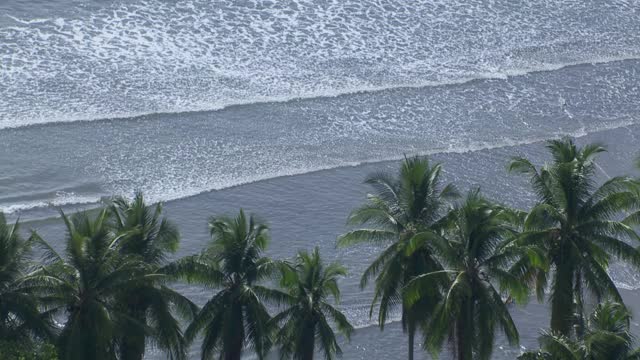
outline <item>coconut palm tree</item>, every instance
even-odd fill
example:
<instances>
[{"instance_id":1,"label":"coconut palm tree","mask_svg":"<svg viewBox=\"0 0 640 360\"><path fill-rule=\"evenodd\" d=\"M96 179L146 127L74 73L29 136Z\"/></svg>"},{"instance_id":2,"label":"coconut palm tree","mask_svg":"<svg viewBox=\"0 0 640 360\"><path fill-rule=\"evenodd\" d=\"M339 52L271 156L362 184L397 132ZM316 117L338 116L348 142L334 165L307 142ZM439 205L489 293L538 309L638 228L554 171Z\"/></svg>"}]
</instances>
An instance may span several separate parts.
<instances>
[{"instance_id":1,"label":"coconut palm tree","mask_svg":"<svg viewBox=\"0 0 640 360\"><path fill-rule=\"evenodd\" d=\"M20 342L28 340L34 336L47 337L51 335L51 329L46 314L41 314L36 300L33 295L21 288L21 280L29 270L29 259L31 247L29 241L25 241L20 235L20 225L17 220L13 225L7 224L4 214L0 212L0 338L6 341L13 341Z\"/></svg>"},{"instance_id":2,"label":"coconut palm tree","mask_svg":"<svg viewBox=\"0 0 640 360\"><path fill-rule=\"evenodd\" d=\"M172 310L177 309L184 320L191 320L197 311L197 307L182 295L166 286L167 277L158 276L166 262L166 257L177 250L180 237L175 225L162 216L162 207L159 203L153 207L146 204L142 193L136 193L132 202L120 197L115 199L110 209L114 218L115 230L119 237L117 249L123 255L136 257L145 263L150 276L147 281L132 283L133 288L122 288L117 297L121 311L148 328L151 332L139 332L136 327L125 326L117 331L120 335L119 346L120 360L141 360L144 354L146 342L149 341L165 351L169 359L180 359L186 357L187 346L180 325Z\"/></svg>"},{"instance_id":3,"label":"coconut palm tree","mask_svg":"<svg viewBox=\"0 0 640 360\"><path fill-rule=\"evenodd\" d=\"M526 259L515 264L513 271L537 286L539 300L542 298L550 276L551 331L569 337L575 325L580 332L583 315L583 302L586 294L591 294L597 298L610 297L619 302L623 302L614 283L607 272L607 266L612 258L618 258L640 267L640 253L628 242L638 240L638 234L624 221L618 221L627 209L637 209L639 201L636 181L623 177L612 178L597 187L594 178L596 168L595 157L606 149L599 145L576 146L571 139L548 141L547 147L553 158L553 163L538 168L525 158L515 158L510 165L509 170L528 175L538 200L525 219L524 234L514 241L520 246L537 246L545 253L552 269L551 273L530 269ZM626 221L630 223L639 218L632 215Z\"/></svg>"},{"instance_id":4,"label":"coconut palm tree","mask_svg":"<svg viewBox=\"0 0 640 360\"><path fill-rule=\"evenodd\" d=\"M375 291L370 313L378 306L378 324L383 330L389 314L401 305L402 327L408 334L408 359L413 359L415 333L419 325L425 321L431 309L438 300L437 282L441 279L432 278L433 282L431 297L424 293L419 302L409 306L402 302L402 289L414 276L442 269L427 246L421 246L407 255L407 248L412 244L411 240L417 234L430 234L439 226L448 209L447 202L457 196L457 192L452 185L443 185L441 177L442 167L438 164L431 164L426 157L404 158L397 177L384 173L371 174L365 182L373 187L374 194L368 195L368 202L363 206L353 211L348 220L349 224L362 227L342 235L338 240L338 246L344 246L365 243L387 246L364 272L360 284L363 289L371 278L375 277Z\"/></svg>"},{"instance_id":5,"label":"coconut palm tree","mask_svg":"<svg viewBox=\"0 0 640 360\"><path fill-rule=\"evenodd\" d=\"M328 302L329 297L333 297L336 303L339 299L340 293L337 281L338 277L346 275L346 269L337 263L324 264L316 247L312 253L300 252L297 257L294 265L290 267L283 267L282 276L282 285L287 291L286 302L288 308L274 317L271 323L278 324L284 323L282 327L278 332L276 338L281 345L281 359L291 358L301 360L312 360L316 347L316 341L324 353L326 359L333 359L335 354L340 355L342 351L338 344L335 334L329 323L329 318L335 324L338 330L348 338L354 329L343 314Z\"/></svg>"},{"instance_id":6,"label":"coconut palm tree","mask_svg":"<svg viewBox=\"0 0 640 360\"><path fill-rule=\"evenodd\" d=\"M633 349L633 339L629 327L631 314L625 306L619 303L606 302L597 305L592 314L585 333L583 337L579 339L570 338L557 333L543 332L539 339L541 350L528 352L520 356L518 360L635 360L640 359L640 348Z\"/></svg>"},{"instance_id":7,"label":"coconut palm tree","mask_svg":"<svg viewBox=\"0 0 640 360\"><path fill-rule=\"evenodd\" d=\"M118 239L114 235L110 226L108 212L102 209L95 218L81 212L70 217L62 214L67 230L65 259L43 241L39 243L45 247L46 264L22 280L24 288L43 299L43 303L49 310L67 316L58 339L58 352L61 360L102 359L116 359L118 337L117 330L126 326L135 327L136 331L145 332L147 329L118 308L114 295L124 288L132 288L132 283L143 282L148 272L143 263L135 259L122 256L114 248Z\"/></svg>"},{"instance_id":8,"label":"coconut palm tree","mask_svg":"<svg viewBox=\"0 0 640 360\"><path fill-rule=\"evenodd\" d=\"M201 359L212 359L218 353L220 359L231 360L239 360L245 346L251 346L261 360L271 346L271 337L273 332L269 325L270 317L265 305L264 301L284 301L284 294L259 284L262 280L273 278L278 268L276 263L262 255L269 241L268 227L260 223L252 216L247 217L242 210L236 218L223 217L211 218L209 224L212 241L209 246L202 254L184 258L167 267L167 271L191 283L198 283L210 288L219 290L202 308L188 327L185 333L186 338L191 341L201 332L203 337L201 352Z\"/></svg>"},{"instance_id":9,"label":"coconut palm tree","mask_svg":"<svg viewBox=\"0 0 640 360\"><path fill-rule=\"evenodd\" d=\"M444 238L432 240L432 245L446 269L420 275L411 280L407 286L405 295L409 304L419 299L422 292L431 290L432 284L431 278L445 273L450 275L451 280L440 303L436 307L427 332L425 345L435 357L440 353L443 343L448 338L454 350L454 357L459 360L489 360L493 350L495 334L499 331L503 332L510 344L515 345L519 340L518 332L502 296L505 291L517 300L524 301L528 295L528 288L503 267L514 256L513 252L508 254L501 250L502 244L515 234L516 229L511 222L513 215L510 210L493 204L481 196L477 189L469 193L464 203L451 213L450 222L443 231Z\"/></svg>"}]
</instances>

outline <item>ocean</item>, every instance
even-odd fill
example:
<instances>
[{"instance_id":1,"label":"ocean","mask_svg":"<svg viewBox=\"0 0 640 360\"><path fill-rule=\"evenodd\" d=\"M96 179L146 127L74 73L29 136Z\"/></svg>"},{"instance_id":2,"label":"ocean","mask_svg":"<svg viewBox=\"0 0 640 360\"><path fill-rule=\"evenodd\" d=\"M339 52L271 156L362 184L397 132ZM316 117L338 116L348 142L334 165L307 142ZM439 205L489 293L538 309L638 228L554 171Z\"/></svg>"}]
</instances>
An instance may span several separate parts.
<instances>
[{"instance_id":1,"label":"ocean","mask_svg":"<svg viewBox=\"0 0 640 360\"><path fill-rule=\"evenodd\" d=\"M273 238L268 255L279 258L290 257L298 250L319 246L325 258L342 260L351 274L342 281L342 309L359 329L350 344L343 344L346 359L382 359L406 357L406 341L397 322L390 323L381 334L368 315L372 289L360 290L357 285L361 272L380 249L366 247L335 249L335 238L344 231L348 212L363 202L368 188L361 183L367 173L385 169L393 172L404 155L427 154L444 163L447 178L464 188L480 185L487 196L509 205L526 209L534 200L525 180L505 172L509 157L520 154L544 163L543 140L565 136L577 137L579 142L603 141L611 150L598 162L600 179L634 172L632 164L640 149L640 1L438 1L354 0L316 1L168 0L0 0L0 210L35 227L57 247L64 236L57 212L94 208L111 195L129 195L142 190L150 201L162 201L184 235L179 256L197 252L207 241L206 221L210 215L235 212L240 207L256 213L271 225ZM539 329L548 325L548 309L534 300L526 308L513 307L525 349L535 347ZM611 272L631 307L640 305L640 276L623 266L613 265ZM512 359L523 349L497 345L494 359ZM212 292L190 287L182 287L196 302L203 303ZM148 358L163 358L151 351Z\"/></svg>"}]
</instances>

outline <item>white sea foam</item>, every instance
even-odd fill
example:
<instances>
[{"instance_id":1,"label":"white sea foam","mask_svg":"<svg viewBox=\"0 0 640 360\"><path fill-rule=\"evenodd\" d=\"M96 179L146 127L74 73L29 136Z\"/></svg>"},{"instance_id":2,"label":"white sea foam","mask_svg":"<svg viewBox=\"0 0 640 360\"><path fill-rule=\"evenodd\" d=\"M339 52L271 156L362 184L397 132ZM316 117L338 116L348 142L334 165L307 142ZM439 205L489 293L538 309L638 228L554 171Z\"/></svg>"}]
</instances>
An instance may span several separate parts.
<instances>
[{"instance_id":1,"label":"white sea foam","mask_svg":"<svg viewBox=\"0 0 640 360\"><path fill-rule=\"evenodd\" d=\"M0 91L0 128L64 121L124 118L146 114L214 110L233 105L339 95L347 93L459 83L482 78L494 79L556 69L569 65L639 58L640 31L636 16L622 3L611 5L567 2L562 4L541 0L517 4L507 1L469 3L462 1L407 2L395 0L345 1L290 0L281 2L216 0L180 0L173 6L158 0L142 0L123 4L114 3L97 10L74 12L75 16L29 19L8 14L15 24L0 29L0 79L5 86ZM597 21L590 18L599 13Z\"/></svg>"},{"instance_id":2,"label":"white sea foam","mask_svg":"<svg viewBox=\"0 0 640 360\"><path fill-rule=\"evenodd\" d=\"M73 193L59 193L53 198L47 201L38 200L34 201L27 201L20 203L7 204L7 205L0 204L0 212L7 214L19 213L36 209L44 209L48 208L57 209L64 206L75 206L95 204L99 204L101 200L100 196L77 195Z\"/></svg>"},{"instance_id":3,"label":"white sea foam","mask_svg":"<svg viewBox=\"0 0 640 360\"><path fill-rule=\"evenodd\" d=\"M300 175L343 167L353 167L373 163L401 160L406 155L428 155L448 153L466 153L494 149L527 145L555 138L560 138L564 136L581 137L594 133L626 127L637 124L632 120L608 123L600 126L592 127L590 133L584 133L582 129L571 132L558 132L551 136L532 137L524 139L516 139L506 138L493 142L470 142L464 145L454 145L422 151L409 152L405 154L373 158L362 161L336 161L330 165L313 167L291 168L282 168L276 167L277 171L271 172L262 172L241 177L231 176L219 176L202 183L197 179L198 186L185 185L186 179L182 177L173 182L169 176L157 182L146 183L144 187L128 184L123 188L114 190L117 195L130 196L133 189L144 189L147 199L152 202L160 202L178 200L208 192L275 178ZM43 208L56 208L62 206L99 204L102 196L96 195L90 196L64 192L60 192L53 198L46 201L34 201L8 205L0 205L0 211L7 213L14 213ZM144 173L137 177L144 179L149 179ZM118 174L114 168L113 176L127 176ZM130 171L130 169L124 168L119 171ZM207 174L194 174L193 176L201 175L208 176Z\"/></svg>"},{"instance_id":4,"label":"white sea foam","mask_svg":"<svg viewBox=\"0 0 640 360\"><path fill-rule=\"evenodd\" d=\"M398 84L387 86L364 86L346 89L327 89L311 93L270 97L264 96L236 101L230 100L221 101L216 103L190 103L168 109L158 110L158 112L134 112L118 111L106 113L96 113L92 115L76 114L69 114L63 111L53 110L46 115L39 118L31 118L27 123L18 118L6 120L0 118L0 129L11 128L17 128L36 125L59 123L69 123L81 121L120 120L131 119L150 115L179 114L214 111L222 110L234 106L253 105L271 103L278 103L321 98L329 98L354 94L379 92L402 89L431 87L464 84L472 81L498 79L505 79L516 76L523 76L534 73L559 70L569 66L602 64L628 60L640 60L639 56L614 56L607 58L597 58L558 64L547 64L538 68L516 69L507 70L501 73L490 73L478 74L472 78L463 78L447 81Z\"/></svg>"}]
</instances>

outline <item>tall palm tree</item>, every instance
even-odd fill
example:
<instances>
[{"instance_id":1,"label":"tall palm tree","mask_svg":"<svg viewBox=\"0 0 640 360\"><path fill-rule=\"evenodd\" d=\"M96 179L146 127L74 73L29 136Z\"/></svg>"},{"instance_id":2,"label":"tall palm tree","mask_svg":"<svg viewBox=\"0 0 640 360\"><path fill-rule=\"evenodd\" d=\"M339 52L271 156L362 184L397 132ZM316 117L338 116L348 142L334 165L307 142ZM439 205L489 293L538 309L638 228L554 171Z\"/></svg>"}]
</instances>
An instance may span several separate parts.
<instances>
[{"instance_id":1,"label":"tall palm tree","mask_svg":"<svg viewBox=\"0 0 640 360\"><path fill-rule=\"evenodd\" d=\"M17 220L13 225L7 224L4 214L0 212L0 338L5 340L22 341L33 336L48 337L51 330L45 314L39 312L38 304L34 296L21 288L21 280L29 270L29 260L31 245L20 236L20 225Z\"/></svg>"},{"instance_id":2,"label":"tall palm tree","mask_svg":"<svg viewBox=\"0 0 640 360\"><path fill-rule=\"evenodd\" d=\"M146 204L142 193L137 193L132 201L122 198L116 198L110 208L114 218L115 230L119 237L117 249L123 255L136 257L145 263L150 276L147 281L132 283L132 288L122 288L117 295L117 300L122 311L152 331L148 332L137 331L136 327L125 326L117 331L120 335L119 346L120 360L141 360L144 356L146 341L149 340L165 351L170 359L186 358L187 347L180 325L172 310L177 309L185 320L190 320L197 311L197 307L182 295L166 286L166 277L158 276L166 262L166 257L177 250L180 237L175 225L162 216L162 207L159 203L153 207Z\"/></svg>"},{"instance_id":3,"label":"tall palm tree","mask_svg":"<svg viewBox=\"0 0 640 360\"><path fill-rule=\"evenodd\" d=\"M510 170L528 175L539 201L528 214L524 223L524 234L515 242L522 246L535 245L544 251L553 269L552 273L528 270L527 261L520 261L515 264L514 271L536 284L541 299L549 277L553 277L550 288L551 314L551 330L566 336L570 335L575 324L579 330L582 321L584 296L588 292L597 298L612 297L615 301L622 302L620 294L606 270L612 257L627 261L636 266L640 266L640 253L627 242L638 240L638 236L630 226L619 220L625 210L638 208L637 183L626 177L614 177L598 187L595 183L596 156L606 150L601 145L589 145L579 148L569 139L548 141L547 147L553 158L553 163L538 168L525 158L515 158L510 165ZM638 220L632 216L627 221Z\"/></svg>"},{"instance_id":4,"label":"tall palm tree","mask_svg":"<svg viewBox=\"0 0 640 360\"><path fill-rule=\"evenodd\" d=\"M451 184L443 186L441 176L441 164L431 164L426 157L404 158L397 177L384 173L371 174L365 182L373 187L375 193L368 195L368 202L351 213L348 223L355 226L368 226L345 233L338 240L338 245L343 246L364 243L387 246L382 252L364 272L360 284L363 289L372 277L376 277L375 282L375 293L370 312L372 316L375 305L379 305L378 318L379 325L382 330L390 312L401 305L402 327L408 334L408 359L413 359L415 333L419 325L425 321L431 309L438 300L437 281L435 277L430 296L425 293L419 302L409 306L402 302L402 289L414 276L442 269L427 246L422 246L407 254L413 238L418 234L430 233L439 226L448 209L447 202L459 195Z\"/></svg>"},{"instance_id":5,"label":"tall palm tree","mask_svg":"<svg viewBox=\"0 0 640 360\"><path fill-rule=\"evenodd\" d=\"M488 360L492 354L495 334L501 329L511 345L517 344L519 340L518 332L507 307L501 295L506 291L518 300L526 300L528 293L527 287L503 267L515 254L500 251L505 240L513 236L516 230L511 222L513 215L510 210L493 204L484 198L476 190L469 193L464 203L451 213L450 222L443 231L444 238L432 240L432 245L447 269L417 276L407 284L406 294L409 304L419 298L423 291L430 291L432 284L431 278L445 273L450 275L451 280L441 301L435 309L424 344L435 357L440 353L444 341L448 338L453 347L455 358L459 360Z\"/></svg>"},{"instance_id":6,"label":"tall palm tree","mask_svg":"<svg viewBox=\"0 0 640 360\"><path fill-rule=\"evenodd\" d=\"M137 260L120 255L114 248L118 240L114 235L110 226L108 212L102 209L94 219L84 212L68 217L62 214L67 229L66 246L66 260L42 240L41 244L45 246L47 263L23 280L23 286L32 293L40 296L47 308L67 317L58 340L58 352L61 360L92 359L103 360L116 358L118 337L117 330L127 326L135 327L139 332L147 331L143 325L130 318L117 306L114 297L121 289L132 287L132 283L143 281L147 273L144 265Z\"/></svg>"},{"instance_id":7,"label":"tall palm tree","mask_svg":"<svg viewBox=\"0 0 640 360\"><path fill-rule=\"evenodd\" d=\"M191 283L198 283L210 288L219 290L202 308L188 327L185 333L186 338L191 341L199 334L203 335L201 359L212 359L218 353L220 359L231 360L239 360L246 344L251 346L261 360L271 346L272 330L269 325L270 317L264 301L284 301L284 294L261 285L260 282L274 277L278 266L271 260L262 255L269 241L268 227L256 221L253 216L248 216L241 210L236 218L223 217L211 218L209 224L212 241L209 246L202 254L181 259L168 267L167 271Z\"/></svg>"},{"instance_id":8,"label":"tall palm tree","mask_svg":"<svg viewBox=\"0 0 640 360\"><path fill-rule=\"evenodd\" d=\"M585 333L581 339L573 339L557 333L543 332L539 339L541 350L524 353L517 359L522 360L640 360L640 348L633 348L633 339L629 327L631 314L625 306L619 303L607 302L596 305L592 314Z\"/></svg>"},{"instance_id":9,"label":"tall palm tree","mask_svg":"<svg viewBox=\"0 0 640 360\"><path fill-rule=\"evenodd\" d=\"M287 291L286 302L290 307L273 317L272 322L276 324L284 323L276 337L281 346L281 359L290 358L301 360L312 360L314 355L316 340L322 349L326 359L333 359L335 354L340 355L342 351L338 344L335 334L329 323L329 317L336 325L338 330L348 338L354 329L343 314L328 302L328 297L333 297L336 303L339 299L340 293L337 281L338 277L346 275L346 269L337 263L324 264L316 247L312 253L299 252L293 267L283 267L282 284Z\"/></svg>"}]
</instances>

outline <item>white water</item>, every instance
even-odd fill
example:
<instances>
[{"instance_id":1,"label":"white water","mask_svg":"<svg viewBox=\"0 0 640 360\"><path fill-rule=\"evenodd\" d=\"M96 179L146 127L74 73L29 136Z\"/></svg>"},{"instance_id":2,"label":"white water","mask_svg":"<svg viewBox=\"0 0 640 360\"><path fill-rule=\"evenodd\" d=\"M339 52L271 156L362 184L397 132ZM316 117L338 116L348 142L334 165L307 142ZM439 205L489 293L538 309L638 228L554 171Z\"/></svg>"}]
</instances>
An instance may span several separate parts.
<instances>
[{"instance_id":1,"label":"white water","mask_svg":"<svg viewBox=\"0 0 640 360\"><path fill-rule=\"evenodd\" d=\"M0 27L0 114L0 129L53 122L121 118L156 113L175 113L222 109L230 105L289 100L395 88L461 83L472 79L495 78L556 69L571 64L601 62L640 56L640 24L637 20L640 3L634 0L597 3L541 1L435 1L411 2L392 0L308 0L281 1L183 0L173 2L146 0L108 2L96 7L81 7L47 17L28 18L28 14L6 13Z\"/></svg>"},{"instance_id":2,"label":"white water","mask_svg":"<svg viewBox=\"0 0 640 360\"><path fill-rule=\"evenodd\" d=\"M165 179L159 179L157 183L143 189L148 201L153 202L169 201L193 196L207 192L279 177L297 175L336 168L352 166L359 166L364 164L396 160L400 160L406 155L427 155L447 153L462 153L499 148L520 146L566 136L578 138L597 132L617 129L636 124L636 121L623 121L592 128L589 134L582 128L568 132L558 132L548 136L519 139L502 139L497 142L472 142L464 146L431 149L426 151L417 151L400 155L370 159L357 162L339 162L328 165L315 167L292 169L282 169L276 172L264 172L248 176L239 177L231 176L224 178L212 179L196 186L178 189L174 187L172 192L171 187L179 184L184 181L178 178L175 184L167 183ZM0 206L0 212L7 214L17 213L40 208L57 208L68 205L99 205L106 195L80 195L73 192L59 191L47 200L37 200ZM114 194L133 196L124 188Z\"/></svg>"}]
</instances>

